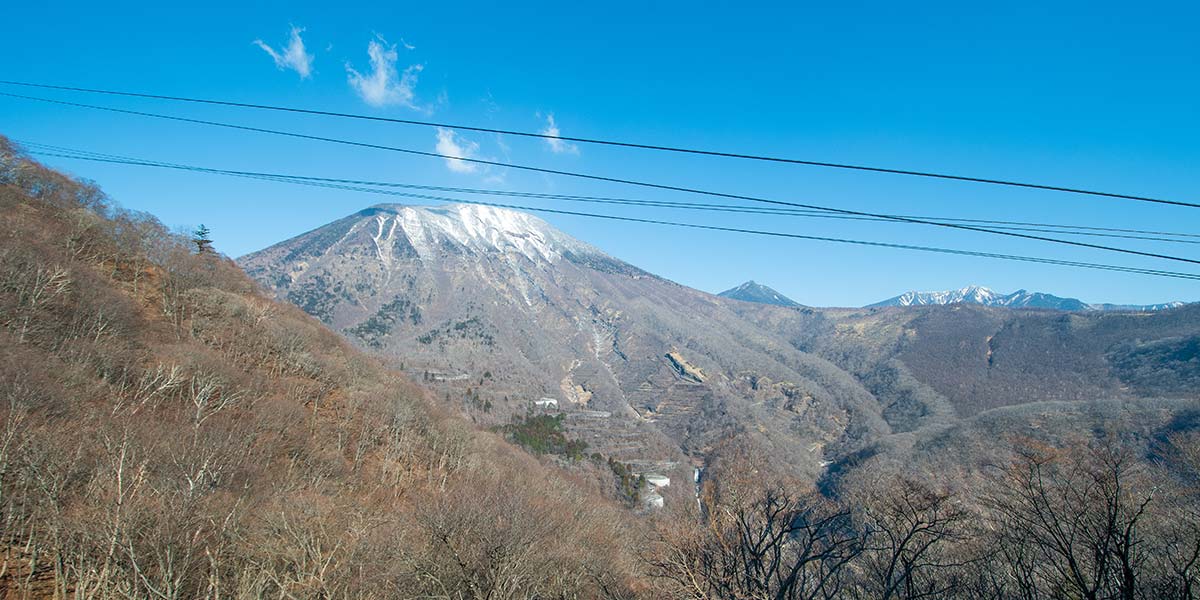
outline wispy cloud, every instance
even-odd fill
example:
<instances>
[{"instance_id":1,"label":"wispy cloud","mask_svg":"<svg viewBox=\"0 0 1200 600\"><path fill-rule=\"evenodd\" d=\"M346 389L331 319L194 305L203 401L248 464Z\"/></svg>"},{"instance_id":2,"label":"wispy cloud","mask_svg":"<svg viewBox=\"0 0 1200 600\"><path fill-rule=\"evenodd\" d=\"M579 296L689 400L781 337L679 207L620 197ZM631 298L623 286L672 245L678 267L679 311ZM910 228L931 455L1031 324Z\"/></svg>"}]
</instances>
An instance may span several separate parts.
<instances>
[{"instance_id":1,"label":"wispy cloud","mask_svg":"<svg viewBox=\"0 0 1200 600\"><path fill-rule=\"evenodd\" d=\"M549 137L544 139L551 151L556 154L579 154L579 149L577 145L560 139L561 133L553 114L546 114L546 127L538 133Z\"/></svg>"},{"instance_id":2,"label":"wispy cloud","mask_svg":"<svg viewBox=\"0 0 1200 600\"><path fill-rule=\"evenodd\" d=\"M276 50L260 39L252 42L270 55L279 69L289 69L297 72L302 79L310 78L313 59L312 55L307 52L301 36L303 28L292 26L289 41L286 47Z\"/></svg>"},{"instance_id":3,"label":"wispy cloud","mask_svg":"<svg viewBox=\"0 0 1200 600\"><path fill-rule=\"evenodd\" d=\"M483 181L488 184L499 185L506 183L506 181L509 169L490 165L485 166L485 174ZM494 139L496 146L500 153L502 162L511 162L511 148L506 142L503 135L499 134L495 134Z\"/></svg>"},{"instance_id":4,"label":"wispy cloud","mask_svg":"<svg viewBox=\"0 0 1200 600\"><path fill-rule=\"evenodd\" d=\"M475 173L478 169L478 165L460 159L465 158L473 158L479 150L479 144L461 137L452 130L439 127L437 131L437 140L436 149L437 153L452 158L445 158L446 167L455 173Z\"/></svg>"},{"instance_id":5,"label":"wispy cloud","mask_svg":"<svg viewBox=\"0 0 1200 600\"><path fill-rule=\"evenodd\" d=\"M401 105L420 110L416 103L415 88L423 65L418 64L410 65L400 74L397 69L398 54L396 44L390 44L380 35L376 39L370 41L368 47L371 69L365 74L358 72L348 62L346 68L350 85L365 102L373 106Z\"/></svg>"}]
</instances>

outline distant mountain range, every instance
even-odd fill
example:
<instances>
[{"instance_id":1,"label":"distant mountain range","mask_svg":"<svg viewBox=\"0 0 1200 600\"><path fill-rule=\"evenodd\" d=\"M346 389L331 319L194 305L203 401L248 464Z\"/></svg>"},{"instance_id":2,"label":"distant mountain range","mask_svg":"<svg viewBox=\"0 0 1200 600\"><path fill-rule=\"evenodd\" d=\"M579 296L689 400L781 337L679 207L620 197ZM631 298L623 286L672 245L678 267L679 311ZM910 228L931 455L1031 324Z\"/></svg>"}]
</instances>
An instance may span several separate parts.
<instances>
[{"instance_id":1,"label":"distant mountain range","mask_svg":"<svg viewBox=\"0 0 1200 600\"><path fill-rule=\"evenodd\" d=\"M1003 294L982 286L968 286L957 290L920 292L913 291L869 305L868 307L939 305L960 304L973 304L1013 308L1032 308L1071 311L1140 311L1145 312L1165 310L1182 306L1184 302L1171 302L1146 305L1090 304L1074 298L1066 298L1040 292L1030 292L1022 289L1009 294Z\"/></svg>"},{"instance_id":2,"label":"distant mountain range","mask_svg":"<svg viewBox=\"0 0 1200 600\"><path fill-rule=\"evenodd\" d=\"M800 307L801 305L771 288L752 280L718 294L722 297L751 302L788 307Z\"/></svg>"},{"instance_id":3,"label":"distant mountain range","mask_svg":"<svg viewBox=\"0 0 1200 600\"><path fill-rule=\"evenodd\" d=\"M1000 293L983 286L968 286L957 290L937 291L911 291L867 306L867 308L895 306L924 306L966 304L1012 308L1022 308L1070 311L1107 311L1152 312L1176 308L1186 304L1179 301L1144 305L1101 303L1088 303L1078 299L1057 296L1042 292L1031 292L1023 289L1008 294ZM749 302L787 307L799 307L804 306L770 287L751 280L718 294L722 297Z\"/></svg>"}]
</instances>

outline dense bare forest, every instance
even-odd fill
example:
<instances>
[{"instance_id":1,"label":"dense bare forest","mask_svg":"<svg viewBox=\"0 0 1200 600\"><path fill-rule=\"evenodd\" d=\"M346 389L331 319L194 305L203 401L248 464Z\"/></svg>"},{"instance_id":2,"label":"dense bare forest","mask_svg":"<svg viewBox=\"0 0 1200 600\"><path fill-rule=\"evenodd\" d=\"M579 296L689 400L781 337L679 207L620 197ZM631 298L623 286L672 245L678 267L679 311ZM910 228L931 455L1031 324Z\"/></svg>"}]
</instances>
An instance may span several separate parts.
<instances>
[{"instance_id":1,"label":"dense bare forest","mask_svg":"<svg viewBox=\"0 0 1200 600\"><path fill-rule=\"evenodd\" d=\"M828 488L803 483L766 457L776 454L739 438L724 440L705 470L699 502L671 502L665 511L637 514L617 501L608 466L553 453L536 456L445 411L428 393L358 351L298 309L268 300L233 263L144 215L118 209L94 186L45 169L0 139L0 598L483 598L902 599L1135 599L1200 597L1200 439L1186 426L1155 438L1130 434L1119 418L1052 443L1019 437L991 440L988 464L939 469L881 463L848 472Z\"/></svg>"},{"instance_id":2,"label":"dense bare forest","mask_svg":"<svg viewBox=\"0 0 1200 600\"><path fill-rule=\"evenodd\" d=\"M626 597L635 581L626 516L616 506L491 434L439 413L419 389L355 350L299 310L266 300L233 263L167 231L151 216L118 210L92 185L71 180L31 162L5 141L0 169L0 461L0 508L3 526L0 597L157 598Z\"/></svg>"}]
</instances>

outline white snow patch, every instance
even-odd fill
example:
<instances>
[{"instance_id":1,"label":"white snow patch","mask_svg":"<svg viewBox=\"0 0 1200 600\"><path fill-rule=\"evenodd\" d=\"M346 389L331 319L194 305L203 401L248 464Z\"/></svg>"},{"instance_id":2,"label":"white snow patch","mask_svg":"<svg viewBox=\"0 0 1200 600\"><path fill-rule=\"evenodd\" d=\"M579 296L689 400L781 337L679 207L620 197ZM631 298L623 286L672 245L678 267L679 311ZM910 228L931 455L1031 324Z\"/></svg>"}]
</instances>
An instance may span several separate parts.
<instances>
[{"instance_id":1,"label":"white snow patch","mask_svg":"<svg viewBox=\"0 0 1200 600\"><path fill-rule=\"evenodd\" d=\"M396 222L409 240L419 256L429 256L441 242L449 241L477 252L522 256L534 262L557 262L565 252L599 254L597 250L564 234L537 217L517 211L480 205L453 204L437 207L421 207L395 206Z\"/></svg>"}]
</instances>

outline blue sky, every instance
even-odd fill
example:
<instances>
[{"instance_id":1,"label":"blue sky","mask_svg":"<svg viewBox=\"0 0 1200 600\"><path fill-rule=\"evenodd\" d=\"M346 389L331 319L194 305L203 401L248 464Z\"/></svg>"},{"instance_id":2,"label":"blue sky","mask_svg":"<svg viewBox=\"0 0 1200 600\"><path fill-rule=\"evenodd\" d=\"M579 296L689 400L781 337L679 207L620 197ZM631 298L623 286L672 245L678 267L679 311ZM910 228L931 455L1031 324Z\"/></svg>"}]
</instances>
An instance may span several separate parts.
<instances>
[{"instance_id":1,"label":"blue sky","mask_svg":"<svg viewBox=\"0 0 1200 600\"><path fill-rule=\"evenodd\" d=\"M0 41L0 78L236 100L539 131L554 123L564 135L609 138L1040 182L1200 202L1200 6L1196 3L719 3L394 3L356 7L346 3L207 3L202 11L182 4L17 3L4 9L9 26ZM464 133L448 138L434 129L37 91L42 96L271 127L430 151L454 149L485 158L876 212L1030 221L1200 232L1200 210L986 186L596 147ZM629 262L687 285L715 293L751 278L810 305L862 305L911 289L944 289L979 283L1005 292L1024 287L1093 301L1134 302L1200 299L1198 282L998 261L541 215L554 225ZM204 166L430 184L697 201L706 199L494 168L465 169L445 161L0 98L0 133L17 139ZM49 158L48 163L99 182L121 205L151 212L170 226L209 225L221 251L238 257L388 198L349 192ZM589 207L584 210L819 235L949 247L1196 272L1187 265L913 225ZM1197 258L1200 245L1107 240L1128 247ZM560 206L551 201L527 200L531 206Z\"/></svg>"}]
</instances>

